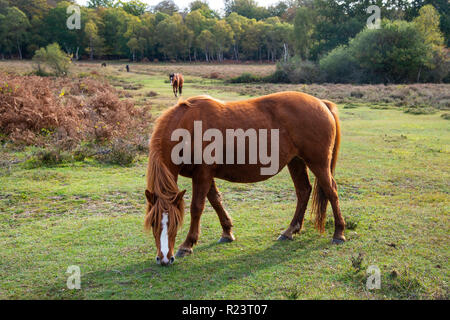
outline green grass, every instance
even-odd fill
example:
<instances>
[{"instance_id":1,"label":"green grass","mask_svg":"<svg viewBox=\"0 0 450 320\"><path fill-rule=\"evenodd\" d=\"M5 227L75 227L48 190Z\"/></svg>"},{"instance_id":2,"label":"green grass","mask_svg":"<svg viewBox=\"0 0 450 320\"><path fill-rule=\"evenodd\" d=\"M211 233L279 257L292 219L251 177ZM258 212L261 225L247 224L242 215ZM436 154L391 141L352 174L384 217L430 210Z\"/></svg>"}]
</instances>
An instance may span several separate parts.
<instances>
[{"instance_id":1,"label":"green grass","mask_svg":"<svg viewBox=\"0 0 450 320\"><path fill-rule=\"evenodd\" d=\"M224 197L224 203L234 220L237 241L229 244L218 244L221 228L216 214L208 203L202 218L202 233L193 255L176 261L172 267L163 268L154 263L155 247L153 236L143 232L146 159L143 155L132 167L107 166L91 161L64 164L50 168L27 169L21 164L0 168L0 299L273 299L448 299L449 265L449 122L438 114L414 115L395 108L381 109L358 104L339 109L342 121L343 141L336 173L342 211L348 223L347 242L340 246L331 245L333 222L330 208L325 235L319 235L314 229L308 213L304 228L292 241L277 242L276 238L287 226L293 215L296 203L294 188L286 168L270 181L254 184L234 184L217 180L217 184ZM128 74L120 78L144 85L135 95L152 90L160 95L150 99L156 115L177 101L163 75ZM192 77L185 89L185 96L207 93L218 98L229 100L246 98L236 93L214 91L214 81ZM377 265L381 271L381 290L366 291L366 270L369 265ZM81 290L68 290L66 268L77 264L81 269ZM188 209L185 222L177 238L177 246L183 241L188 231L190 219ZM188 207L191 195L190 179L180 178L180 188L189 189L186 198ZM351 261L361 253L363 258L357 269Z\"/></svg>"}]
</instances>

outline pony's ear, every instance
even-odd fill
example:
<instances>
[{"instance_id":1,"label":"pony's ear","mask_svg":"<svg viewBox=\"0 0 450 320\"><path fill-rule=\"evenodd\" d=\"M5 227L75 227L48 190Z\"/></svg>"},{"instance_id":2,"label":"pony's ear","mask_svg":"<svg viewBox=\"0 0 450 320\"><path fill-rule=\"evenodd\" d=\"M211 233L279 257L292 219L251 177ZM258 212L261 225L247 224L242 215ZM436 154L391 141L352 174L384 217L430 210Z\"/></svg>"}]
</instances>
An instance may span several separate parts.
<instances>
[{"instance_id":1,"label":"pony's ear","mask_svg":"<svg viewBox=\"0 0 450 320\"><path fill-rule=\"evenodd\" d=\"M145 194L148 201L151 205L154 205L157 199L157 198L156 194L149 191L150 190L145 190Z\"/></svg>"},{"instance_id":2,"label":"pony's ear","mask_svg":"<svg viewBox=\"0 0 450 320\"><path fill-rule=\"evenodd\" d=\"M186 191L187 190L182 190L184 191L179 192L173 202L174 205L178 206L182 200L184 195Z\"/></svg>"}]
</instances>

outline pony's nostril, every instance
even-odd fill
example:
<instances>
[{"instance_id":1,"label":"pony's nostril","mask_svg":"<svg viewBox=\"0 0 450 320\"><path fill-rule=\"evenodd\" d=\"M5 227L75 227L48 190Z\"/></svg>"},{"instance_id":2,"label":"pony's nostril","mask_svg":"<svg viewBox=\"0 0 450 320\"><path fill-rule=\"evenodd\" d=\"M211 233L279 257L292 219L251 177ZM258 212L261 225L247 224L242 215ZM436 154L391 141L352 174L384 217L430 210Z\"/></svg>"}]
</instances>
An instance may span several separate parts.
<instances>
[{"instance_id":1,"label":"pony's nostril","mask_svg":"<svg viewBox=\"0 0 450 320\"><path fill-rule=\"evenodd\" d=\"M160 258L158 255L156 258L156 261L159 265L160 263Z\"/></svg>"},{"instance_id":2,"label":"pony's nostril","mask_svg":"<svg viewBox=\"0 0 450 320\"><path fill-rule=\"evenodd\" d=\"M170 259L170 264L173 264L175 260L175 258L173 255Z\"/></svg>"}]
</instances>

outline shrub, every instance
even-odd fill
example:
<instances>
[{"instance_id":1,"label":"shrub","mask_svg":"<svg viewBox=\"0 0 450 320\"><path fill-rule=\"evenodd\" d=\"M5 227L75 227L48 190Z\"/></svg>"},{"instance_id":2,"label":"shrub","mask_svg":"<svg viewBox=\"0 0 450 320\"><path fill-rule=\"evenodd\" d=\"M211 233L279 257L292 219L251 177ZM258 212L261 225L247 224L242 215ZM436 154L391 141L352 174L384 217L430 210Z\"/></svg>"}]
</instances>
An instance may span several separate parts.
<instances>
[{"instance_id":1,"label":"shrub","mask_svg":"<svg viewBox=\"0 0 450 320\"><path fill-rule=\"evenodd\" d=\"M262 82L262 78L258 76L250 74L251 73L244 73L239 76L234 78L232 78L228 81L231 83L249 83Z\"/></svg>"},{"instance_id":2,"label":"shrub","mask_svg":"<svg viewBox=\"0 0 450 320\"><path fill-rule=\"evenodd\" d=\"M419 105L415 106L410 106L403 112L416 115L427 114L433 114L437 112L437 110L431 106L425 105Z\"/></svg>"},{"instance_id":3,"label":"shrub","mask_svg":"<svg viewBox=\"0 0 450 320\"><path fill-rule=\"evenodd\" d=\"M109 148L98 153L96 157L97 160L104 163L125 166L131 165L134 161L137 155L137 150L135 146L121 139L116 139L112 141Z\"/></svg>"},{"instance_id":4,"label":"shrub","mask_svg":"<svg viewBox=\"0 0 450 320\"><path fill-rule=\"evenodd\" d=\"M150 91L145 95L148 97L153 97L158 96L158 93L154 91Z\"/></svg>"},{"instance_id":5,"label":"shrub","mask_svg":"<svg viewBox=\"0 0 450 320\"><path fill-rule=\"evenodd\" d=\"M61 50L59 45L57 43L49 44L46 48L42 48L36 51L33 60L37 65L37 73L39 74L46 73L42 69L42 65L48 66L57 76L67 75L71 62L71 58Z\"/></svg>"},{"instance_id":6,"label":"shrub","mask_svg":"<svg viewBox=\"0 0 450 320\"><path fill-rule=\"evenodd\" d=\"M74 162L75 161L83 161L87 158L92 156L95 154L94 147L92 143L82 143L76 147L73 151L72 154Z\"/></svg>"},{"instance_id":7,"label":"shrub","mask_svg":"<svg viewBox=\"0 0 450 320\"><path fill-rule=\"evenodd\" d=\"M287 61L278 63L276 71L272 74L264 78L260 78L260 82L283 83L305 83L322 82L323 78L322 74L318 65L312 61L304 60L297 56L295 56Z\"/></svg>"},{"instance_id":8,"label":"shrub","mask_svg":"<svg viewBox=\"0 0 450 320\"><path fill-rule=\"evenodd\" d=\"M31 157L24 163L25 167L30 168L35 168L44 166L45 167L50 167L70 161L71 157L69 153L64 151L57 146L52 146L54 147L49 147L44 149L40 149L32 153Z\"/></svg>"},{"instance_id":9,"label":"shrub","mask_svg":"<svg viewBox=\"0 0 450 320\"><path fill-rule=\"evenodd\" d=\"M392 21L384 20L380 29L365 29L359 33L350 41L348 46L340 46L334 49L320 60L320 68L324 74L326 81L345 83L357 82L372 83L397 83L423 81L434 82L446 81L449 73L449 65L448 52L445 48L431 45L426 41L425 36L416 23L404 21Z\"/></svg>"},{"instance_id":10,"label":"shrub","mask_svg":"<svg viewBox=\"0 0 450 320\"><path fill-rule=\"evenodd\" d=\"M217 72L212 72L209 77L211 79L218 79L220 78L220 74Z\"/></svg>"},{"instance_id":11,"label":"shrub","mask_svg":"<svg viewBox=\"0 0 450 320\"><path fill-rule=\"evenodd\" d=\"M349 83L354 82L358 80L359 67L355 59L351 55L347 46L339 46L331 51L331 52L319 61L320 68L324 75L326 81L336 83Z\"/></svg>"},{"instance_id":12,"label":"shrub","mask_svg":"<svg viewBox=\"0 0 450 320\"><path fill-rule=\"evenodd\" d=\"M8 140L29 145L47 145L51 140L55 140L69 148L78 144L82 141L105 141L120 137L129 139L133 136L147 132L150 124L151 117L148 113L149 107L136 108L132 101L120 99L118 91L107 83L91 79L43 78L35 76L19 76L0 74L0 132L6 136Z\"/></svg>"},{"instance_id":13,"label":"shrub","mask_svg":"<svg viewBox=\"0 0 450 320\"><path fill-rule=\"evenodd\" d=\"M422 67L428 62L430 49L424 42L423 36L414 23L403 21L384 21L381 29L366 29L360 32L355 38L350 41L349 48L349 53L357 62L359 66L364 72L366 82L415 82Z\"/></svg>"},{"instance_id":14,"label":"shrub","mask_svg":"<svg viewBox=\"0 0 450 320\"><path fill-rule=\"evenodd\" d=\"M277 65L277 71L279 71L279 75L283 75L283 77L287 77L290 83L306 83L321 82L322 76L318 65L311 61L303 60L300 57L296 56L285 62L279 62Z\"/></svg>"}]
</instances>

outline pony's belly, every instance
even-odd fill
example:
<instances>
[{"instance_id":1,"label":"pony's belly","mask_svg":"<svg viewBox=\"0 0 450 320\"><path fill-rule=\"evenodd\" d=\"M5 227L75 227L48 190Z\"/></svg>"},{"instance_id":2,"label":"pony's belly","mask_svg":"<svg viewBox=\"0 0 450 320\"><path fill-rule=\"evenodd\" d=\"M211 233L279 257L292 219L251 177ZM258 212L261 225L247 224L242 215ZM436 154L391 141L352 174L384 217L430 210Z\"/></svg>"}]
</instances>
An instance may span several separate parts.
<instances>
[{"instance_id":1,"label":"pony's belly","mask_svg":"<svg viewBox=\"0 0 450 320\"><path fill-rule=\"evenodd\" d=\"M221 179L231 182L242 183L251 183L263 181L268 179L277 174L283 169L284 165L272 174L261 174L261 166L255 165L224 165L216 168L215 173L215 177Z\"/></svg>"}]
</instances>

